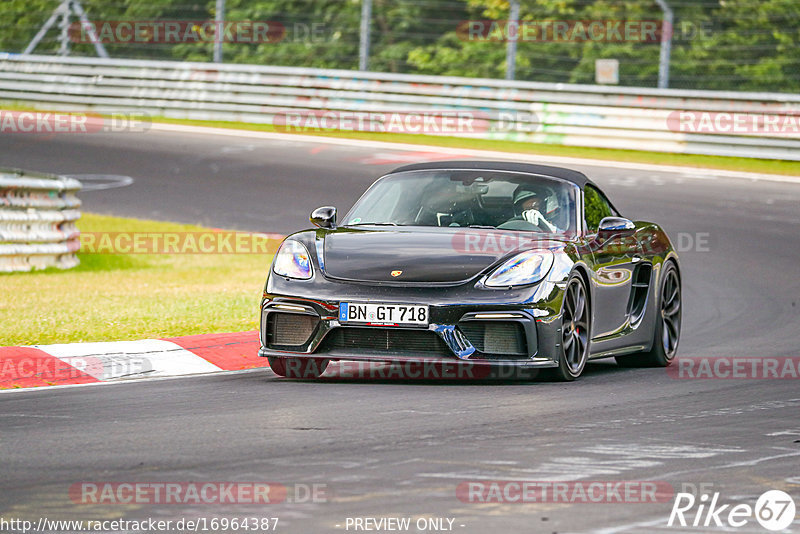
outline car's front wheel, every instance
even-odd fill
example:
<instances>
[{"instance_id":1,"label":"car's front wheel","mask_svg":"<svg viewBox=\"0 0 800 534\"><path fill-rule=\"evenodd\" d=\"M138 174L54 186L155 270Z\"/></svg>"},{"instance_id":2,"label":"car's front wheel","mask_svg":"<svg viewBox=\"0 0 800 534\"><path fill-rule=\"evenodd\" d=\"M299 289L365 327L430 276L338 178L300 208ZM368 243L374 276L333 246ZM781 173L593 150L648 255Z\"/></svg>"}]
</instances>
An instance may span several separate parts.
<instances>
[{"instance_id":1,"label":"car's front wheel","mask_svg":"<svg viewBox=\"0 0 800 534\"><path fill-rule=\"evenodd\" d=\"M665 367L671 364L676 354L680 338L682 307L682 297L680 277L675 263L669 262L665 264L661 283L659 299L659 308L654 327L654 337L651 349L646 352L615 358L621 367Z\"/></svg>"},{"instance_id":2,"label":"car's front wheel","mask_svg":"<svg viewBox=\"0 0 800 534\"><path fill-rule=\"evenodd\" d=\"M572 381L579 377L583 371L588 360L591 325L591 319L586 288L582 277L576 273L569 280L565 289L562 311L562 327L561 352L559 360L559 366L553 370L554 378L564 381Z\"/></svg>"},{"instance_id":3,"label":"car's front wheel","mask_svg":"<svg viewBox=\"0 0 800 534\"><path fill-rule=\"evenodd\" d=\"M329 360L318 358L275 357L268 357L268 362L271 369L276 375L289 378L303 378L307 379L318 378L323 374L329 364Z\"/></svg>"}]
</instances>

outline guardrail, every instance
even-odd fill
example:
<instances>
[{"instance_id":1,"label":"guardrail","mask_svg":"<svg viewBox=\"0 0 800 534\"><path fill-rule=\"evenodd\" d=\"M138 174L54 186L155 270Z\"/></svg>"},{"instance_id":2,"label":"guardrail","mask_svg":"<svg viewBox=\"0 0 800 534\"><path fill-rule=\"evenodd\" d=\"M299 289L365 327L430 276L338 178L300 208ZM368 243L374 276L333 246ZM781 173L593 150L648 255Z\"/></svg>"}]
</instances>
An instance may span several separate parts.
<instances>
[{"instance_id":1,"label":"guardrail","mask_svg":"<svg viewBox=\"0 0 800 534\"><path fill-rule=\"evenodd\" d=\"M79 234L74 222L80 217L80 200L74 195L81 187L80 182L70 178L13 169L0 169L0 272L27 271L49 267L67 269L79 264L76 254L80 246Z\"/></svg>"},{"instance_id":2,"label":"guardrail","mask_svg":"<svg viewBox=\"0 0 800 534\"><path fill-rule=\"evenodd\" d=\"M142 112L161 117L275 124L288 112L441 113L448 111L474 112L480 126L470 131L450 132L446 135L577 146L778 159L800 160L800 95L698 91L579 85L266 66L0 54L0 100L22 102L41 108L105 113ZM369 123L382 120L370 115Z\"/></svg>"}]
</instances>

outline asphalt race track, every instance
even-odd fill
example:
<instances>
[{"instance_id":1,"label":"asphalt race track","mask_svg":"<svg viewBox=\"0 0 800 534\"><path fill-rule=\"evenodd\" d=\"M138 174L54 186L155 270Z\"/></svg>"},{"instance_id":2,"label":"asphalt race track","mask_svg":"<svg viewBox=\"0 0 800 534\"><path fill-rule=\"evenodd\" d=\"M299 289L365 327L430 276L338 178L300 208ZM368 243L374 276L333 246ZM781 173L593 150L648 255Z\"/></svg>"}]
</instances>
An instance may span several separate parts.
<instances>
[{"instance_id":1,"label":"asphalt race track","mask_svg":"<svg viewBox=\"0 0 800 534\"><path fill-rule=\"evenodd\" d=\"M704 485L724 503L751 504L767 489L783 489L800 504L800 389L798 380L695 380L671 378L664 369L623 369L607 361L592 364L576 383L412 381L328 377L318 382L290 381L265 371L88 387L0 393L0 512L6 517L82 518L279 517L278 533L346 532L347 517L454 517L454 532L717 532L723 529L666 527L673 500L656 503L469 503L456 498L459 483L478 480L593 481L666 481L677 491ZM335 204L342 214L377 175L402 163L436 156L421 149L419 154L295 141L279 141L154 132L143 134L0 137L0 165L69 174L128 176L133 179L82 192L85 211L198 223L218 227L285 233L308 226L308 213L319 205ZM628 218L659 221L682 249L684 312L680 356L796 357L800 320L798 262L800 243L800 185L708 177L690 170L682 174L576 167L595 179ZM329 502L252 505L75 505L67 495L70 485L84 481L145 482L194 481L264 481L288 484L325 484ZM754 519L734 532L766 532ZM800 532L797 520L786 532Z\"/></svg>"}]
</instances>

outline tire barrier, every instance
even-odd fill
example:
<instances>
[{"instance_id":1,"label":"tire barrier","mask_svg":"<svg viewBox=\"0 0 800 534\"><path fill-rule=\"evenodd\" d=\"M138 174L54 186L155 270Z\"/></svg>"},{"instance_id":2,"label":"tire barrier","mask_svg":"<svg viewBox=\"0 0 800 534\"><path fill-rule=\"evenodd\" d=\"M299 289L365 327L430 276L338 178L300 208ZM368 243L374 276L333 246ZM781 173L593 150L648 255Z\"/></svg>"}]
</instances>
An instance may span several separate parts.
<instances>
[{"instance_id":1,"label":"tire barrier","mask_svg":"<svg viewBox=\"0 0 800 534\"><path fill-rule=\"evenodd\" d=\"M79 262L76 253L80 247L79 234L74 222L80 218L81 201L75 196L81 187L80 181L69 178L14 169L0 169L0 272L28 271L50 267L65 269L75 267Z\"/></svg>"}]
</instances>

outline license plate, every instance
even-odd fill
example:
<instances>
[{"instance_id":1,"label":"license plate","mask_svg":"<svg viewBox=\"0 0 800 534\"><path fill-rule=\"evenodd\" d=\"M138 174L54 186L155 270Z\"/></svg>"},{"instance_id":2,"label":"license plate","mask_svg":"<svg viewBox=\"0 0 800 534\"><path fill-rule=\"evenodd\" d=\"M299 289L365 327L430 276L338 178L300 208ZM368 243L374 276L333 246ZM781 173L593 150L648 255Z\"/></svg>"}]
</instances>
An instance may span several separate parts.
<instances>
[{"instance_id":1,"label":"license plate","mask_svg":"<svg viewBox=\"0 0 800 534\"><path fill-rule=\"evenodd\" d=\"M339 309L339 323L357 323L371 325L391 326L404 325L420 325L427 326L429 321L428 316L428 306L395 304L361 303L349 303L341 302Z\"/></svg>"}]
</instances>

